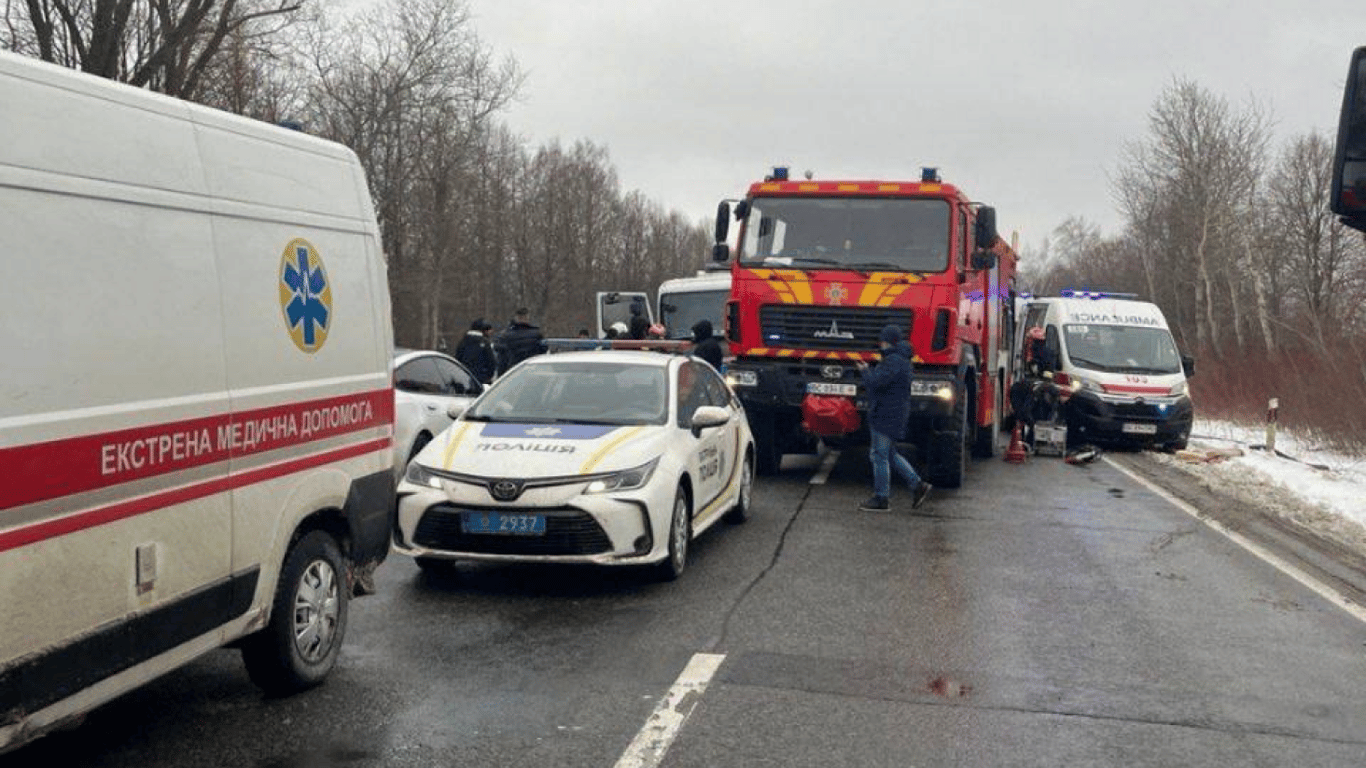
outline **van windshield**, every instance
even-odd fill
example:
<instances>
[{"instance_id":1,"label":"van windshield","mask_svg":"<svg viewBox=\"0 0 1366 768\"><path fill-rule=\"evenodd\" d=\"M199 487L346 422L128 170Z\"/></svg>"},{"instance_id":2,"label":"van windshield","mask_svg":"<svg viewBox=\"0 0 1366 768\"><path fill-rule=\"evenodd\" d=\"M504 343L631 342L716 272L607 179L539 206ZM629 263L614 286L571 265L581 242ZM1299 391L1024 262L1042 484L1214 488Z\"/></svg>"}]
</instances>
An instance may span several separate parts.
<instances>
[{"instance_id":1,"label":"van windshield","mask_svg":"<svg viewBox=\"0 0 1366 768\"><path fill-rule=\"evenodd\" d=\"M669 339L692 339L692 326L704 318L712 323L714 335L719 335L724 331L722 318L729 295L728 289L661 294L660 299L660 321L666 326Z\"/></svg>"},{"instance_id":2,"label":"van windshield","mask_svg":"<svg viewBox=\"0 0 1366 768\"><path fill-rule=\"evenodd\" d=\"M1182 368L1179 354L1169 331L1162 328L1111 325L1072 324L1063 326L1065 349L1069 361L1076 367L1098 371L1156 375L1180 373Z\"/></svg>"}]
</instances>

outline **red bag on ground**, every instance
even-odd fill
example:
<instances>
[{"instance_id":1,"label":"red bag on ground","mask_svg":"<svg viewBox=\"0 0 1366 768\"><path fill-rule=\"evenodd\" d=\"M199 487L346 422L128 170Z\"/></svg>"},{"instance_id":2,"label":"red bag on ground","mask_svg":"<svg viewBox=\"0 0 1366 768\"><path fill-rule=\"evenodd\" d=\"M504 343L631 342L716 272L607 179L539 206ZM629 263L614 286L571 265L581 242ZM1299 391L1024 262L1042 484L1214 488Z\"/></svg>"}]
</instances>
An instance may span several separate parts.
<instances>
[{"instance_id":1,"label":"red bag on ground","mask_svg":"<svg viewBox=\"0 0 1366 768\"><path fill-rule=\"evenodd\" d=\"M842 436L856 431L862 422L852 399L842 396L838 396L807 394L802 402L803 428L818 436Z\"/></svg>"}]
</instances>

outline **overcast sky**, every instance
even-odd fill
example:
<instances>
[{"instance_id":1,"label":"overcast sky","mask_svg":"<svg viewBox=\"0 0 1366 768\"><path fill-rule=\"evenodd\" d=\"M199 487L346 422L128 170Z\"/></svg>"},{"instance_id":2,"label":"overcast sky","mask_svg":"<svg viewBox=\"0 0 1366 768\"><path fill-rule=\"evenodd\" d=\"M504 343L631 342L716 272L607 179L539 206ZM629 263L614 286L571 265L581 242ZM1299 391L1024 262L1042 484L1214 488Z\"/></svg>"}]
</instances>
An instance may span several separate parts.
<instances>
[{"instance_id":1,"label":"overcast sky","mask_svg":"<svg viewBox=\"0 0 1366 768\"><path fill-rule=\"evenodd\" d=\"M1148 114L1161 92L1178 78L1190 80L1240 108L1253 98L1274 112L1278 141L1314 130L1335 133L1342 88L1352 48L1366 44L1366 0L1126 1L972 0L468 0L477 33L495 54L515 57L528 77L521 97L504 120L535 147L557 138L566 146L584 138L608 149L624 192L634 189L692 219L711 218L720 199L739 196L772 165L789 164L795 176L809 169L819 178L914 179L930 164L974 199L996 206L1002 232L1018 231L1023 245L1034 248L1069 216L1082 216L1112 236L1121 228L1110 187L1125 143L1146 140Z\"/></svg>"}]
</instances>

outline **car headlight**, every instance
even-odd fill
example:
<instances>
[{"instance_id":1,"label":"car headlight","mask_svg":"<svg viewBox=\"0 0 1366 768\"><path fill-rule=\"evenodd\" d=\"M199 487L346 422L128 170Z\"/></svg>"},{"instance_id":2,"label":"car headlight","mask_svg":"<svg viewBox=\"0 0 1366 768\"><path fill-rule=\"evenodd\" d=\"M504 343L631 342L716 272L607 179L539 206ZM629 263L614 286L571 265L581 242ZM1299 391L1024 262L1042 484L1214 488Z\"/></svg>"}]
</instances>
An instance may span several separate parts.
<instances>
[{"instance_id":1,"label":"car headlight","mask_svg":"<svg viewBox=\"0 0 1366 768\"><path fill-rule=\"evenodd\" d=\"M648 483L660 459L657 457L645 464L598 478L589 483L583 493L604 493L631 490L642 487Z\"/></svg>"},{"instance_id":2,"label":"car headlight","mask_svg":"<svg viewBox=\"0 0 1366 768\"><path fill-rule=\"evenodd\" d=\"M758 372L751 370L739 370L729 369L726 374L726 381L732 388L737 387L756 387L758 384Z\"/></svg>"},{"instance_id":3,"label":"car headlight","mask_svg":"<svg viewBox=\"0 0 1366 768\"><path fill-rule=\"evenodd\" d=\"M404 480L409 483L416 485L438 489L441 488L440 480L437 476L430 472L418 462L415 460L409 463L404 476Z\"/></svg>"},{"instance_id":4,"label":"car headlight","mask_svg":"<svg viewBox=\"0 0 1366 768\"><path fill-rule=\"evenodd\" d=\"M922 397L934 397L946 401L952 401L954 397L954 388L952 384L943 381L931 380L911 379L911 395Z\"/></svg>"}]
</instances>

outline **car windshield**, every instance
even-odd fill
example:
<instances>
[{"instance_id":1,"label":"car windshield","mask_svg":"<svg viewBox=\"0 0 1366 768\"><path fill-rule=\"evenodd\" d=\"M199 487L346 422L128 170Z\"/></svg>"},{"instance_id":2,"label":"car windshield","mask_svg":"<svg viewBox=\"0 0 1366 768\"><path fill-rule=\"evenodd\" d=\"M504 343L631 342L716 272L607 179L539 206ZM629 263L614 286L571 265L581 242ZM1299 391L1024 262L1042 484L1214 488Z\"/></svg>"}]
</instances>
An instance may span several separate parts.
<instances>
[{"instance_id":1,"label":"car windshield","mask_svg":"<svg viewBox=\"0 0 1366 768\"><path fill-rule=\"evenodd\" d=\"M465 414L465 420L528 423L565 423L627 425L665 423L667 418L666 367L610 362L545 360L520 367L498 380Z\"/></svg>"},{"instance_id":2,"label":"car windshield","mask_svg":"<svg viewBox=\"0 0 1366 768\"><path fill-rule=\"evenodd\" d=\"M948 268L950 208L945 200L916 198L786 198L754 198L746 221L739 254L740 262L751 265L849 268L867 270L896 270L920 272L942 272Z\"/></svg>"},{"instance_id":3,"label":"car windshield","mask_svg":"<svg viewBox=\"0 0 1366 768\"><path fill-rule=\"evenodd\" d=\"M690 339L692 335L691 327L704 318L712 323L714 334L719 334L723 328L722 318L726 302L729 296L729 289L718 289L714 290L662 294L660 298L660 320L667 327L668 339Z\"/></svg>"},{"instance_id":4,"label":"car windshield","mask_svg":"<svg viewBox=\"0 0 1366 768\"><path fill-rule=\"evenodd\" d=\"M1098 371L1154 375L1179 373L1182 369L1179 354L1169 331L1162 328L1083 324L1064 325L1065 346L1068 358L1074 366Z\"/></svg>"}]
</instances>

